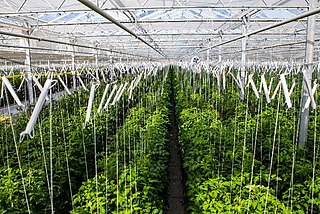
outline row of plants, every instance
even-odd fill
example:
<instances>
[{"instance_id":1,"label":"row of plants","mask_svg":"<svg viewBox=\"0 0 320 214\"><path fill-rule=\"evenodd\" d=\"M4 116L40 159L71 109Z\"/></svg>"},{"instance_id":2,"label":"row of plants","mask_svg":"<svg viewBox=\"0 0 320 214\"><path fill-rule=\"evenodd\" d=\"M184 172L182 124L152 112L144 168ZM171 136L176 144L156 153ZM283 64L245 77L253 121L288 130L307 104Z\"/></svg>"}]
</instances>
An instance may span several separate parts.
<instances>
[{"instance_id":1,"label":"row of plants","mask_svg":"<svg viewBox=\"0 0 320 214\"><path fill-rule=\"evenodd\" d=\"M135 89L132 100L128 100L128 92L126 91L119 102L100 115L95 115L102 96L104 89L103 85L97 89L95 96L93 111L92 122L84 127L84 121L89 94L81 90L73 93L71 96L65 96L58 101L54 101L50 111L50 105L45 107L40 114L35 130L35 137L18 143L18 134L22 132L31 113L31 109L24 113L15 116L14 123L12 119L1 123L0 138L0 156L1 160L0 171L0 213L28 213L28 207L32 213L49 213L51 208L50 199L50 187L51 171L53 178L53 197L54 209L56 213L65 213L73 207L72 196L76 194L83 182L95 176L96 154L105 150L104 143L114 136L117 130L117 127L122 125L131 107L135 106L140 99L141 94L145 95L148 90L154 90L161 81L161 73L158 77L152 76L145 76L144 78ZM122 81L131 81L134 76L127 76ZM106 134L106 119L108 122L108 137ZM50 154L50 141L52 141L52 154ZM50 162L52 162L52 171L50 166Z\"/></svg>"},{"instance_id":2,"label":"row of plants","mask_svg":"<svg viewBox=\"0 0 320 214\"><path fill-rule=\"evenodd\" d=\"M84 183L74 198L74 210L70 213L163 213L165 208L165 199L164 194L166 182L166 176L168 156L167 146L168 136L168 132L167 128L168 122L168 89L169 85L163 79L161 86L141 97L138 107L131 108L130 113L123 126L119 128L114 138L109 141L106 146L108 150L99 154L98 174L93 178Z\"/></svg>"},{"instance_id":3,"label":"row of plants","mask_svg":"<svg viewBox=\"0 0 320 214\"><path fill-rule=\"evenodd\" d=\"M183 165L186 176L186 189L188 201L188 212L195 213L310 213L312 208L313 213L319 212L319 178L313 179L313 168L317 176L319 170L318 166L313 167L313 146L314 140L319 143L319 137L314 138L315 114L310 114L309 137L306 148L297 146L297 129L298 125L300 94L298 88L292 95L293 108L288 110L283 96L281 92L271 104L267 104L263 96L258 100L250 89L246 88L246 98L243 102L239 100L239 94L235 80L228 75L227 80L228 87L218 94L216 77L204 72L196 73L173 67L169 75L175 87L175 93L180 134L179 140L181 145L183 160ZM274 81L272 85L273 92L278 82ZM258 86L260 82L256 77L255 81ZM272 76L267 76L268 84Z\"/></svg>"}]
</instances>

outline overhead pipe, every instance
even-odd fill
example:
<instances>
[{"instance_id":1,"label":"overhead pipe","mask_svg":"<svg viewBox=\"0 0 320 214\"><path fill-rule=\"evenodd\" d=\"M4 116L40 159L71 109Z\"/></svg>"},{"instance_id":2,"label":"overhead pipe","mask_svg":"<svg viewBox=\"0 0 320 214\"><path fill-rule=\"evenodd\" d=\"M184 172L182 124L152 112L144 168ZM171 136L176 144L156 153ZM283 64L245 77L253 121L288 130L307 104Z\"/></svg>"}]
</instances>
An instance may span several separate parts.
<instances>
[{"instance_id":1,"label":"overhead pipe","mask_svg":"<svg viewBox=\"0 0 320 214\"><path fill-rule=\"evenodd\" d=\"M146 20L137 20L136 22L130 21L119 21L119 24L132 24L136 23L138 24L157 23L163 24L172 23L186 23L184 22L193 23L220 23L231 22L235 23L237 22L241 23L243 21L239 18L210 18L206 19L182 19L154 20L150 19ZM67 23L63 22L53 23L47 23L39 24L36 26L43 27L47 27L64 26L93 25L102 24L100 25L115 24L112 22L103 21L99 22L79 22ZM250 21L258 23L268 23L272 22L272 23L281 21L283 19L277 18L278 19L262 18L255 18L250 20ZM303 21L307 21L306 19Z\"/></svg>"},{"instance_id":2,"label":"overhead pipe","mask_svg":"<svg viewBox=\"0 0 320 214\"><path fill-rule=\"evenodd\" d=\"M259 29L245 34L232 39L212 46L207 48L201 49L198 53L206 51L206 50L215 48L220 46L223 45L231 43L241 39L247 37L263 32L280 26L296 21L300 19L314 15L320 12L320 8L316 8L316 9L305 12L295 17L285 20L281 21L281 22L270 25Z\"/></svg>"},{"instance_id":3,"label":"overhead pipe","mask_svg":"<svg viewBox=\"0 0 320 214\"><path fill-rule=\"evenodd\" d=\"M154 50L162 56L164 57L166 56L157 49L146 41L141 37L136 34L128 28L119 22L100 8L95 5L91 2L87 0L77 0L81 3L88 7L102 16L116 25L133 36L137 39L139 40Z\"/></svg>"},{"instance_id":4,"label":"overhead pipe","mask_svg":"<svg viewBox=\"0 0 320 214\"><path fill-rule=\"evenodd\" d=\"M176 6L161 6L139 7L120 7L108 8L104 8L101 10L108 11L124 11L147 10L172 10L199 9L252 9L256 9L260 10L269 9L305 9L309 7L307 6L293 6L271 5L266 5L260 6L246 5L240 6L242 5L226 6L228 5L222 6L224 5L216 6L217 5L211 6L205 6L207 5L199 6L188 6L178 5ZM0 17L17 16L26 15L39 14L62 13L67 13L86 12L90 12L90 10L82 9L68 9L66 10L42 10L30 11L8 12L0 12Z\"/></svg>"},{"instance_id":5,"label":"overhead pipe","mask_svg":"<svg viewBox=\"0 0 320 214\"><path fill-rule=\"evenodd\" d=\"M112 53L122 54L130 56L133 56L141 58L149 58L145 56L135 55L137 54L126 53L118 51L111 50L99 47L91 46L84 45L67 42L60 41L56 40L49 39L33 36L21 34L14 33L12 32L0 31L0 34L14 37L30 39L39 41L40 42L46 42L59 44L72 46L77 47L92 49L104 51Z\"/></svg>"}]
</instances>

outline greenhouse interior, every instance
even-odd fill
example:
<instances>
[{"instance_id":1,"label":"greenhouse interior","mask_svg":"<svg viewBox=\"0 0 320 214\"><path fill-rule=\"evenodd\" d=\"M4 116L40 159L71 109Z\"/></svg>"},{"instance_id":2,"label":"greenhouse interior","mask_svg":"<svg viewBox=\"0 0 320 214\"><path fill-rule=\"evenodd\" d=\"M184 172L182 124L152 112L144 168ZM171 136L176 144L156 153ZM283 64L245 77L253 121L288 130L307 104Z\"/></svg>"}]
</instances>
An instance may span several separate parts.
<instances>
[{"instance_id":1,"label":"greenhouse interior","mask_svg":"<svg viewBox=\"0 0 320 214\"><path fill-rule=\"evenodd\" d=\"M317 0L0 0L0 193L0 214L23 213L96 214L113 213L222 214L280 213L315 214L320 213L320 121L318 85L320 78L320 26L320 8Z\"/></svg>"}]
</instances>

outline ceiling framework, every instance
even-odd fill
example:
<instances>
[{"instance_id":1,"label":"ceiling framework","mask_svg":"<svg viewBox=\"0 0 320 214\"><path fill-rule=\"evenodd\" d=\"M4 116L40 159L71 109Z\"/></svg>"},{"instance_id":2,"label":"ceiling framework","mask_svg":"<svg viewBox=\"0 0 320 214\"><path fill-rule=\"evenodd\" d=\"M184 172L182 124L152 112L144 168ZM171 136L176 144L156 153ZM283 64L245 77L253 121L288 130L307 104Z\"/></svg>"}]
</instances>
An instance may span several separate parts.
<instances>
[{"instance_id":1,"label":"ceiling framework","mask_svg":"<svg viewBox=\"0 0 320 214\"><path fill-rule=\"evenodd\" d=\"M198 0L89 0L90 4L99 9L100 13L95 12L77 0L8 0L0 2L0 49L1 53L0 62L6 59L21 60L25 59L26 37L13 36L17 34L26 35L26 32L31 32L30 37L35 37L30 40L31 53L35 53L31 59L36 62L47 60L56 60L67 61L71 56L72 50L71 46L75 43L75 54L82 60L93 60L95 54L99 53L101 59L107 59L111 57L162 60L184 60L189 61L195 54L203 59L207 58L207 49L210 49L210 57L213 61L217 61L219 44L222 44L222 55L223 60L239 59L241 55L241 41L223 44L227 41L235 40L242 35L243 20L246 20L248 33L253 32L298 16L308 11L308 2L303 0ZM291 60L304 61L307 17L297 20L248 37L247 46L247 52L248 60ZM318 39L315 45L315 56L319 57ZM319 38L320 30L316 27L316 38ZM320 16L316 14L318 23Z\"/></svg>"}]
</instances>

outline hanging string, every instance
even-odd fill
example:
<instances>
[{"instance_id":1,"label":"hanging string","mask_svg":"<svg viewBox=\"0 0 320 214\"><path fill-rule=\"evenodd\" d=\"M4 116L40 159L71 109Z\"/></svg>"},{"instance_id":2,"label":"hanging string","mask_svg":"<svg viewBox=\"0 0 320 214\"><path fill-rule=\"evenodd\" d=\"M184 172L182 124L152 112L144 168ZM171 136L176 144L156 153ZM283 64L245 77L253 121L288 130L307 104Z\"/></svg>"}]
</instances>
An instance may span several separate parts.
<instances>
[{"instance_id":1,"label":"hanging string","mask_svg":"<svg viewBox=\"0 0 320 214\"><path fill-rule=\"evenodd\" d=\"M232 193L233 187L232 189L234 170L235 154L235 148L237 140L237 136L239 136L239 123L237 121L238 113L237 115L237 110L235 111L234 122L233 142L232 157L231 171L230 188L230 205L232 202ZM238 106L238 102L237 101L236 106ZM231 207L230 206L229 211L231 211Z\"/></svg>"},{"instance_id":2,"label":"hanging string","mask_svg":"<svg viewBox=\"0 0 320 214\"><path fill-rule=\"evenodd\" d=\"M106 150L105 153L106 154L105 161L105 171L106 177L105 182L106 188L105 192L106 196L106 214L108 213L108 114L109 116L108 111L108 106L106 110L106 115L105 120L106 118L106 124L105 122L106 126L105 127L106 131L105 150Z\"/></svg>"},{"instance_id":3,"label":"hanging string","mask_svg":"<svg viewBox=\"0 0 320 214\"><path fill-rule=\"evenodd\" d=\"M5 123L5 132L6 142L5 140L6 144L6 152L7 166L9 169L9 155L8 140L8 133L7 135L8 130L7 123Z\"/></svg>"},{"instance_id":4,"label":"hanging string","mask_svg":"<svg viewBox=\"0 0 320 214\"><path fill-rule=\"evenodd\" d=\"M317 134L316 136L317 130L317 110L315 110L315 114L314 129L313 138L314 136L313 149L313 162L312 177L312 181L311 198L311 214L314 212L314 193L315 181L315 177L316 161L316 148ZM317 97L317 92L316 90L315 97Z\"/></svg>"},{"instance_id":5,"label":"hanging string","mask_svg":"<svg viewBox=\"0 0 320 214\"><path fill-rule=\"evenodd\" d=\"M130 126L128 129L128 152L129 158L128 156L129 162L129 181L130 197L132 197L133 193L132 192L132 168L131 151L131 133L132 135L133 133L134 136L134 132L132 129L132 133L131 132ZM133 200L131 198L130 202L130 213L133 213L133 203L132 205ZM128 105L129 107L129 104Z\"/></svg>"},{"instance_id":6,"label":"hanging string","mask_svg":"<svg viewBox=\"0 0 320 214\"><path fill-rule=\"evenodd\" d=\"M299 112L297 123L297 126L293 126L295 135L294 134L293 138L292 149L293 147L292 156L292 161L291 176L290 181L288 202L287 207L288 207L290 203L290 211L294 210L293 209L293 201L294 183L294 176L295 164L297 148L298 145L297 144L299 133L299 129L295 127L299 127L300 121L300 113L302 112ZM295 125L296 123L296 117L293 117L294 123Z\"/></svg>"},{"instance_id":7,"label":"hanging string","mask_svg":"<svg viewBox=\"0 0 320 214\"><path fill-rule=\"evenodd\" d=\"M83 128L80 128L81 132L82 140L82 145L84 154L85 168L86 173L86 177L87 181L89 179L88 170L87 158L86 153L85 139L84 134ZM78 103L79 105L77 109L79 109L79 108L81 105L81 92L82 94L81 90L79 90L78 95Z\"/></svg>"},{"instance_id":8,"label":"hanging string","mask_svg":"<svg viewBox=\"0 0 320 214\"><path fill-rule=\"evenodd\" d=\"M236 104L234 120L233 144L232 157L231 177L230 180L230 204L232 204L232 193L233 187L232 189L234 171L235 153L236 142L239 142L239 138L240 134L239 133L240 125L238 124L241 124L237 122L238 114L239 100L235 100ZM231 87L233 90L234 86L234 82L232 79L232 83ZM231 211L231 207L229 207L229 211Z\"/></svg>"},{"instance_id":9,"label":"hanging string","mask_svg":"<svg viewBox=\"0 0 320 214\"><path fill-rule=\"evenodd\" d=\"M261 117L262 111L261 112L262 106L262 98L260 98L258 104L258 112L257 110L258 115L257 116L255 129L254 136L253 153L251 169L250 185L249 188L249 195L248 200L249 200L247 208L247 213L249 213L249 209L251 204L251 197L253 181L254 173L254 166L256 153L257 141L259 127L259 123L261 119L262 121Z\"/></svg>"},{"instance_id":10,"label":"hanging string","mask_svg":"<svg viewBox=\"0 0 320 214\"><path fill-rule=\"evenodd\" d=\"M15 147L17 157L19 169L21 177L21 179L23 187L24 194L26 202L27 208L29 214L31 213L30 208L29 201L26 189L25 180L23 174L22 166L21 163L20 159L19 150L17 144L15 132L13 124L11 111L10 109L10 105L8 97L7 89L4 89L6 98L7 106L8 111L9 119L10 124L13 137L13 139ZM9 168L9 163L8 166Z\"/></svg>"},{"instance_id":11,"label":"hanging string","mask_svg":"<svg viewBox=\"0 0 320 214\"><path fill-rule=\"evenodd\" d=\"M245 155L246 151L246 141L247 135L246 137L247 131L248 116L249 106L249 100L250 90L248 90L247 97L246 108L245 119L244 136L243 142L242 157L241 169L240 186L239 199L239 203L241 202L242 190L242 186L244 170Z\"/></svg>"},{"instance_id":12,"label":"hanging string","mask_svg":"<svg viewBox=\"0 0 320 214\"><path fill-rule=\"evenodd\" d=\"M65 152L66 163L67 167L67 171L69 186L70 196L72 208L73 208L73 196L71 180L69 164L68 153L66 139L65 132L63 115L62 111L60 111L61 115L61 119L62 131L64 144Z\"/></svg>"},{"instance_id":13,"label":"hanging string","mask_svg":"<svg viewBox=\"0 0 320 214\"><path fill-rule=\"evenodd\" d=\"M127 174L126 157L126 128L127 124L123 121L125 121L125 100L123 95L122 97L122 121L124 125L123 126L123 143L124 149L123 149L124 171L124 175L125 173L124 180L124 184L125 196L125 200L126 214L128 211L127 209L128 207L127 187Z\"/></svg>"},{"instance_id":14,"label":"hanging string","mask_svg":"<svg viewBox=\"0 0 320 214\"><path fill-rule=\"evenodd\" d=\"M278 99L277 110L276 117L274 133L273 139L273 143L272 147L270 163L269 172L268 180L267 191L265 199L265 203L264 212L265 214L267 211L268 198L269 194L270 184L271 178L272 168L274 153L276 138L278 126L279 113L280 109L280 101L281 93L281 89L280 87L278 94L279 92Z\"/></svg>"},{"instance_id":15,"label":"hanging string","mask_svg":"<svg viewBox=\"0 0 320 214\"><path fill-rule=\"evenodd\" d=\"M117 130L118 130L118 105L116 104L116 122L116 184L117 182L116 189L116 196L117 194L116 201L116 205L117 213L119 213L119 137L118 133L119 134Z\"/></svg>"},{"instance_id":16,"label":"hanging string","mask_svg":"<svg viewBox=\"0 0 320 214\"><path fill-rule=\"evenodd\" d=\"M50 91L49 94L50 94L49 99L50 104L49 111L50 130L50 188L51 186L50 194L51 212L53 214L54 212L54 204L53 195L54 197L53 188L53 150L52 148L53 144L52 121L52 88L50 88L49 91Z\"/></svg>"},{"instance_id":17,"label":"hanging string","mask_svg":"<svg viewBox=\"0 0 320 214\"><path fill-rule=\"evenodd\" d=\"M276 177L276 184L275 195L276 199L278 199L279 183L280 178L279 180L278 177L279 179L279 173L280 157L280 146L281 140L281 136L279 133L278 137L277 148L277 160ZM281 130L281 124L279 120L278 125L278 131L280 134ZM288 111L286 111L286 118L288 118L288 114L287 116ZM286 122L288 122L287 120Z\"/></svg>"},{"instance_id":18,"label":"hanging string","mask_svg":"<svg viewBox=\"0 0 320 214\"><path fill-rule=\"evenodd\" d=\"M39 121L39 130L41 145L43 159L45 171L45 174L48 187L48 191L49 195L51 194L50 191L51 191L50 186L49 176L47 166L47 161L45 153L44 144L42 130L42 123L43 122Z\"/></svg>"},{"instance_id":19,"label":"hanging string","mask_svg":"<svg viewBox=\"0 0 320 214\"><path fill-rule=\"evenodd\" d=\"M98 170L97 166L98 168L97 159L97 146L96 129L96 116L94 112L93 119L93 129L94 151L94 156L95 172L95 184L96 194L96 198L97 202L99 201L98 198L99 193L98 186ZM99 214L99 203L96 203L97 209L97 214Z\"/></svg>"}]
</instances>

